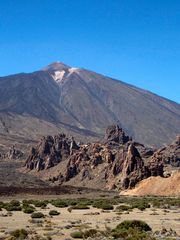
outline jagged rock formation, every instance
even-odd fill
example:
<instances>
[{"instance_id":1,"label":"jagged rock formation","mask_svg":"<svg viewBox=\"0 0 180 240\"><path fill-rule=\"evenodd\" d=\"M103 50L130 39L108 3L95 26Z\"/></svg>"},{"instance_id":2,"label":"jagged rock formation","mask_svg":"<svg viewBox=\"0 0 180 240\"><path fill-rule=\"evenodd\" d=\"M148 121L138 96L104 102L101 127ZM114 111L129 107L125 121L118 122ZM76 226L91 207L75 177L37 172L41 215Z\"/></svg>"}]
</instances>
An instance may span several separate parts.
<instances>
[{"instance_id":1,"label":"jagged rock formation","mask_svg":"<svg viewBox=\"0 0 180 240\"><path fill-rule=\"evenodd\" d=\"M79 148L75 141L74 142L74 138L68 139L65 134L60 134L53 137L51 136L44 137L39 143L36 148L32 148L29 156L26 162L26 167L31 170L34 169L38 170L38 171L50 168L56 165L62 160L69 157L73 152L74 150L78 150Z\"/></svg>"},{"instance_id":2,"label":"jagged rock formation","mask_svg":"<svg viewBox=\"0 0 180 240\"><path fill-rule=\"evenodd\" d=\"M10 147L8 152L6 152L0 153L0 159L7 159L12 160L21 159L23 156L24 155L22 151L18 149L15 149L17 148L13 145L14 146Z\"/></svg>"},{"instance_id":3,"label":"jagged rock formation","mask_svg":"<svg viewBox=\"0 0 180 240\"><path fill-rule=\"evenodd\" d=\"M171 144L156 151L152 157L152 160L155 162L162 162L166 165L171 165L173 167L180 167L180 135L176 137L176 140L171 143Z\"/></svg>"},{"instance_id":4,"label":"jagged rock formation","mask_svg":"<svg viewBox=\"0 0 180 240\"><path fill-rule=\"evenodd\" d=\"M127 143L130 139L129 136L126 136L124 131L117 125L114 125L107 127L106 131L105 140L106 140L108 144L114 143L123 144Z\"/></svg>"},{"instance_id":5,"label":"jagged rock formation","mask_svg":"<svg viewBox=\"0 0 180 240\"><path fill-rule=\"evenodd\" d=\"M133 188L140 181L151 176L163 176L163 164L150 161L145 165L144 161L141 156L140 153L136 147L135 148L136 143L132 142L129 142L119 150L117 152L115 156L115 160L112 165L113 166L109 165L109 166L106 173L108 177L107 177L109 184L110 182L109 186L112 186L112 182L114 182L114 187L119 180L120 180L121 184L121 187L125 189L128 188Z\"/></svg>"},{"instance_id":6,"label":"jagged rock formation","mask_svg":"<svg viewBox=\"0 0 180 240\"><path fill-rule=\"evenodd\" d=\"M9 149L9 152L7 154L8 159L19 159L23 157L23 152L18 149L16 149L14 145Z\"/></svg>"},{"instance_id":7,"label":"jagged rock formation","mask_svg":"<svg viewBox=\"0 0 180 240\"><path fill-rule=\"evenodd\" d=\"M147 148L147 152L143 145L132 141L132 139L127 136L119 126L114 125L107 128L105 138L102 142L83 144L79 146L76 143L73 138L69 139L64 134L60 134L54 137L49 136L41 140L37 147L32 149L30 154L26 162L26 168L31 169L29 170L35 169L39 171L54 167L55 166L64 161L66 165L64 170L59 169L58 174L50 177L49 180L53 182L57 182L60 184L78 179L79 182L94 181L96 178L105 182L105 187L110 189L117 188L126 189L135 187L135 185L143 179L153 176L163 176L163 162L160 160L155 162L154 157L149 157L147 162L147 156L150 156L154 153ZM141 151L146 156L144 159L141 155Z\"/></svg>"}]
</instances>

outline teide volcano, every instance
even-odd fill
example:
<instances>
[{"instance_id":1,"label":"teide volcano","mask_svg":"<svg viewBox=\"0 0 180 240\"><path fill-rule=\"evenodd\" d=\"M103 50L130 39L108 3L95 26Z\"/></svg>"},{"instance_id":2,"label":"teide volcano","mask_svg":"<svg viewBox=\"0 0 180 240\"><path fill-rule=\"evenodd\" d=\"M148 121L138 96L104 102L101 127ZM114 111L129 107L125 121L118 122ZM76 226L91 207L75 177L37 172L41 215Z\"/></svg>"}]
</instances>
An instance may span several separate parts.
<instances>
[{"instance_id":1,"label":"teide volcano","mask_svg":"<svg viewBox=\"0 0 180 240\"><path fill-rule=\"evenodd\" d=\"M0 78L0 133L5 145L9 141L16 139L20 143L25 141L36 140L40 135L56 134L60 128L63 132L68 133L85 140L92 138L101 138L102 135L107 125L117 123L125 129L128 134L138 141L153 146L159 146L172 140L180 131L180 105L176 103L139 88L85 69L74 68L59 62L55 62L42 69L42 70L27 74L23 73Z\"/></svg>"}]
</instances>

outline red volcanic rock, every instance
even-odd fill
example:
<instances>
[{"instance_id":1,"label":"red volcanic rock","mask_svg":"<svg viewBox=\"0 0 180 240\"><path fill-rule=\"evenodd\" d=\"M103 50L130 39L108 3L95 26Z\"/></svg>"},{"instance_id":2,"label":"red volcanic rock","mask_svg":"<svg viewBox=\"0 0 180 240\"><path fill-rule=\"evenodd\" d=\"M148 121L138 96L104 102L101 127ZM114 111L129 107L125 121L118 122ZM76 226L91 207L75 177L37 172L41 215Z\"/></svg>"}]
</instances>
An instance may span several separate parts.
<instances>
[{"instance_id":1,"label":"red volcanic rock","mask_svg":"<svg viewBox=\"0 0 180 240\"><path fill-rule=\"evenodd\" d=\"M147 163L146 167L144 163L144 162L134 144L133 143L129 146L127 156L125 160L123 165L121 182L122 184L122 188L126 189L127 188L131 188L135 187L136 184L142 180L151 176L162 176L163 178L163 170L164 166L162 162L151 161Z\"/></svg>"},{"instance_id":2,"label":"red volcanic rock","mask_svg":"<svg viewBox=\"0 0 180 240\"><path fill-rule=\"evenodd\" d=\"M124 131L117 125L113 125L108 127L107 127L105 136L105 140L109 143L110 142L114 142L119 144L123 144L127 143L130 139L129 136L126 136Z\"/></svg>"},{"instance_id":3,"label":"red volcanic rock","mask_svg":"<svg viewBox=\"0 0 180 240\"><path fill-rule=\"evenodd\" d=\"M161 153L164 153L164 149L156 152L153 154L153 149L147 149L141 144L132 141L123 131L119 126L111 126L107 128L105 137L106 141L101 143L90 143L86 145L82 145L78 146L73 138L69 139L64 134L60 134L54 137L49 136L42 139L35 149L33 148L26 162L26 167L30 169L42 170L53 167L63 160L66 160L65 172L60 172L55 176L51 176L50 181L60 183L67 182L74 179L77 181L85 183L83 181L88 180L86 183L96 179L97 177L97 181L104 182L109 189L119 188L123 189L132 188L140 181L151 176L163 176L164 168L164 164ZM176 148L180 141L176 140Z\"/></svg>"},{"instance_id":4,"label":"red volcanic rock","mask_svg":"<svg viewBox=\"0 0 180 240\"><path fill-rule=\"evenodd\" d=\"M174 167L180 167L180 135L178 136L177 136L175 141L174 141L169 145L158 150L153 154L152 159L151 161L156 162L162 162L166 165L170 165Z\"/></svg>"},{"instance_id":5,"label":"red volcanic rock","mask_svg":"<svg viewBox=\"0 0 180 240\"><path fill-rule=\"evenodd\" d=\"M128 175L132 172L136 171L142 168L144 165L143 161L138 151L134 145L135 144L131 143L128 148L128 150L126 158L123 165L123 172L127 175Z\"/></svg>"},{"instance_id":6,"label":"red volcanic rock","mask_svg":"<svg viewBox=\"0 0 180 240\"><path fill-rule=\"evenodd\" d=\"M28 158L25 165L27 169L33 170L31 169L42 170L47 169L52 167L58 164L62 159L66 159L68 157L72 154L74 150L78 150L79 148L73 138L71 139L67 138L65 134L60 134L53 137L51 136L44 137L38 144L35 148L32 148Z\"/></svg>"}]
</instances>

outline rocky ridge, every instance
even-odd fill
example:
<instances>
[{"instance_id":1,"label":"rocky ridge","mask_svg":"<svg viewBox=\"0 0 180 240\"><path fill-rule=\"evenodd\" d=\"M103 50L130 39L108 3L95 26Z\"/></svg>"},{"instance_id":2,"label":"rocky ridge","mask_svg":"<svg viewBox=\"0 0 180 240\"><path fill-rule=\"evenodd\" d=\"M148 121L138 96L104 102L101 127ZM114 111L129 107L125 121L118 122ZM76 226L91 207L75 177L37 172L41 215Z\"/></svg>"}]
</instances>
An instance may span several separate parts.
<instances>
[{"instance_id":1,"label":"rocky ridge","mask_svg":"<svg viewBox=\"0 0 180 240\"><path fill-rule=\"evenodd\" d=\"M166 165L171 165L173 167L180 167L180 135L178 135L175 140L171 144L159 149L153 154L152 159L154 159L154 161L157 161L162 162Z\"/></svg>"},{"instance_id":2,"label":"rocky ridge","mask_svg":"<svg viewBox=\"0 0 180 240\"><path fill-rule=\"evenodd\" d=\"M48 169L53 169L54 166L60 166L61 162L66 168L62 171L60 167L57 174L49 176L49 181L55 184L61 184L68 183L72 184L73 180L76 179L83 184L88 184L96 179L100 182L104 180L104 187L110 189L116 189L114 188L123 189L134 188L139 181L154 176L159 176L164 177L164 166L167 164L163 157L159 158L158 151L154 151L145 147L143 145L133 141L131 137L127 136L123 130L117 125L111 125L106 130L105 138L100 142L84 144L77 144L73 138L68 138L64 133L53 137L49 136L43 138L35 148L32 148L31 152L26 162L26 169L40 171ZM171 149L179 149L179 142L175 140L176 147L171 145Z\"/></svg>"}]
</instances>

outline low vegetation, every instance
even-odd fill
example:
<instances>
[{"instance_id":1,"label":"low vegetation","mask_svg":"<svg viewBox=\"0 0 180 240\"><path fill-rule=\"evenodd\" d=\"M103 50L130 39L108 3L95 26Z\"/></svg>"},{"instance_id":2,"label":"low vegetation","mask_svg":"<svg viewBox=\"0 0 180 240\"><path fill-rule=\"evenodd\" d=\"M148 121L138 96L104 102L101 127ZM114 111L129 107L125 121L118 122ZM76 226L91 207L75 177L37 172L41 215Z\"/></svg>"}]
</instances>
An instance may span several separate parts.
<instances>
[{"instance_id":1,"label":"low vegetation","mask_svg":"<svg viewBox=\"0 0 180 240\"><path fill-rule=\"evenodd\" d=\"M27 238L28 234L28 232L24 229L18 229L16 230L11 232L10 235L13 237L11 238L12 240L17 239L22 240Z\"/></svg>"},{"instance_id":2,"label":"low vegetation","mask_svg":"<svg viewBox=\"0 0 180 240\"><path fill-rule=\"evenodd\" d=\"M3 208L7 210L8 211L21 211L22 209L20 202L16 200L13 200L8 203L4 203L3 205Z\"/></svg>"},{"instance_id":3,"label":"low vegetation","mask_svg":"<svg viewBox=\"0 0 180 240\"><path fill-rule=\"evenodd\" d=\"M83 239L83 233L80 231L76 231L74 232L73 232L70 234L72 238Z\"/></svg>"},{"instance_id":4,"label":"low vegetation","mask_svg":"<svg viewBox=\"0 0 180 240\"><path fill-rule=\"evenodd\" d=\"M72 209L76 209L81 210L90 209L90 207L86 205L82 204L78 204L76 205L71 207Z\"/></svg>"},{"instance_id":5,"label":"low vegetation","mask_svg":"<svg viewBox=\"0 0 180 240\"><path fill-rule=\"evenodd\" d=\"M50 212L49 210L49 215L51 216L55 216L60 215L60 212L59 212L55 210L51 210Z\"/></svg>"},{"instance_id":6,"label":"low vegetation","mask_svg":"<svg viewBox=\"0 0 180 240\"><path fill-rule=\"evenodd\" d=\"M53 205L56 207L60 208L64 208L69 206L68 202L65 201L60 199L56 199L58 200L52 200L51 203Z\"/></svg>"},{"instance_id":7,"label":"low vegetation","mask_svg":"<svg viewBox=\"0 0 180 240\"><path fill-rule=\"evenodd\" d=\"M94 202L92 206L96 208L98 208L104 210L113 210L114 208L111 202L111 201L106 200L102 199L104 200L100 200L94 201Z\"/></svg>"},{"instance_id":8,"label":"low vegetation","mask_svg":"<svg viewBox=\"0 0 180 240\"><path fill-rule=\"evenodd\" d=\"M27 206L23 208L23 212L28 214L32 214L35 210L35 208L31 206Z\"/></svg>"},{"instance_id":9,"label":"low vegetation","mask_svg":"<svg viewBox=\"0 0 180 240\"><path fill-rule=\"evenodd\" d=\"M31 218L44 218L45 217L43 213L39 212L35 212L31 214Z\"/></svg>"},{"instance_id":10,"label":"low vegetation","mask_svg":"<svg viewBox=\"0 0 180 240\"><path fill-rule=\"evenodd\" d=\"M180 199L178 198L155 197L142 197L144 198L136 197L116 197L111 199L112 198L90 199L83 198L81 199L59 199L47 201L47 200L42 201L38 200L23 200L22 202L15 200L8 202L4 202L0 201L0 210L5 209L8 211L22 211L26 213L33 213L38 208L46 208L48 203L49 203L58 208L62 208L69 207L69 209L89 209L91 206L98 209L107 210L111 210L115 209L117 212L121 212L125 211L129 212L136 208L142 211L151 207L155 208L170 209L180 208Z\"/></svg>"},{"instance_id":11,"label":"low vegetation","mask_svg":"<svg viewBox=\"0 0 180 240\"><path fill-rule=\"evenodd\" d=\"M3 211L2 215L12 216L8 214L13 214L13 211L22 211L27 214L29 214L29 222L35 226L42 227L46 232L48 238L49 231L54 231L53 219L47 216L58 216L61 211L68 211L70 212L76 210L87 210L93 207L98 210L88 211L81 214L88 215L93 215L100 214L101 210L108 210L108 212L114 212L115 216L128 213L136 209L137 213L141 215L140 211L146 211L146 209L151 208L151 211L147 211L148 214L158 214L158 209L161 208L163 213L166 214L174 212L180 208L180 198L146 197L141 198L139 197L121 197L109 198L101 196L99 199L88 199L84 198L76 199L69 199L41 200L28 200L18 201L14 200L7 202L0 201L0 210L2 211L6 210L5 215ZM97 226L93 228L89 225L73 220L64 228L71 229L76 229L76 231L71 230L71 238L94 240L107 239L137 240L153 240L157 239L156 235L152 234L151 227L145 222L137 220L126 221L120 222L114 229L110 229L108 224L109 220L106 221L107 225L106 229L103 231ZM27 231L23 229L18 229L18 230L11 232L9 240L22 239L29 239L27 236ZM59 208L67 207L67 209L53 209L52 206ZM167 240L167 238L162 238L163 240ZM49 224L51 220L53 224ZM47 209L49 209L48 215ZM141 210L137 211L137 209ZM30 231L28 230L30 235Z\"/></svg>"},{"instance_id":12,"label":"low vegetation","mask_svg":"<svg viewBox=\"0 0 180 240\"><path fill-rule=\"evenodd\" d=\"M150 226L146 223L142 221L134 220L130 220L132 221L124 221L118 225L113 229L106 229L106 231L102 231L95 229L91 229L83 231L76 231L71 233L71 237L73 238L92 239L113 239L132 240L152 240L155 238L152 238L151 234L151 230ZM100 238L103 237L105 238Z\"/></svg>"},{"instance_id":13,"label":"low vegetation","mask_svg":"<svg viewBox=\"0 0 180 240\"><path fill-rule=\"evenodd\" d=\"M8 211L19 211L23 210L24 212L29 213L34 211L38 208L46 208L48 203L49 203L56 207L61 208L69 207L73 209L89 209L90 206L93 206L94 208L106 210L113 210L114 208L118 211L130 211L136 208L142 211L146 209L151 207L156 208L169 209L180 208L180 198L155 197L142 197L144 198L136 197L116 197L115 198L111 198L89 199L84 198L76 199L66 199L46 200L42 201L38 200L23 200L22 202L15 200L8 202L4 202L0 201L0 209L5 209Z\"/></svg>"}]
</instances>

